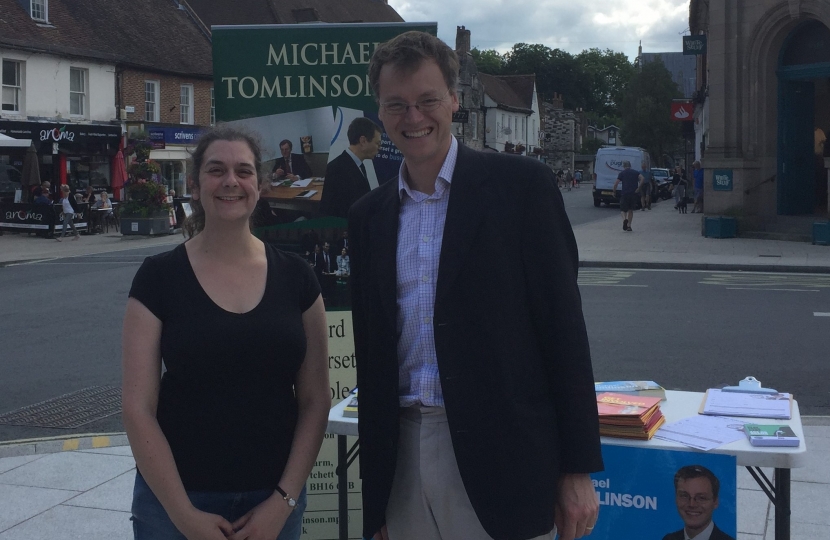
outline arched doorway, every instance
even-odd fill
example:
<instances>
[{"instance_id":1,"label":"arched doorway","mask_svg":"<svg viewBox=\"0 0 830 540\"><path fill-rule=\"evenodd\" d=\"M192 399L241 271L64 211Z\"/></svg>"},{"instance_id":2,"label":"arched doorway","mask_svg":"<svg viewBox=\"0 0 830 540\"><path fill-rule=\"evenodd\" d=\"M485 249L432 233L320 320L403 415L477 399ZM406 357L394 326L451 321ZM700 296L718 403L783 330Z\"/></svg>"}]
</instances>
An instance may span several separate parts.
<instances>
[{"instance_id":1,"label":"arched doorway","mask_svg":"<svg viewBox=\"0 0 830 540\"><path fill-rule=\"evenodd\" d=\"M827 214L827 204L827 172L824 166L824 156L829 156L830 145L818 144L825 134L830 132L830 30L819 21L811 20L799 25L790 33L782 46L777 74L779 83L778 126L778 159L777 214L784 215Z\"/></svg>"}]
</instances>

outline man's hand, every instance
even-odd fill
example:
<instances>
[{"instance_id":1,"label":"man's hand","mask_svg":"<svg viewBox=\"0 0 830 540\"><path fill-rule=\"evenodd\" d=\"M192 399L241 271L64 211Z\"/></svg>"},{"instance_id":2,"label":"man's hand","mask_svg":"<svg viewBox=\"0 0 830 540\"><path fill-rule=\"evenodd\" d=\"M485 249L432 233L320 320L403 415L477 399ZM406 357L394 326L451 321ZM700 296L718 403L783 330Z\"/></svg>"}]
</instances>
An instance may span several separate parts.
<instances>
[{"instance_id":1,"label":"man's hand","mask_svg":"<svg viewBox=\"0 0 830 540\"><path fill-rule=\"evenodd\" d=\"M280 168L279 168L275 170L273 174L274 174L276 178L280 178L285 176L285 172L284 169Z\"/></svg>"},{"instance_id":2,"label":"man's hand","mask_svg":"<svg viewBox=\"0 0 830 540\"><path fill-rule=\"evenodd\" d=\"M598 499L589 475L585 474L565 474L560 479L558 485L558 497L555 512L555 522L560 540L572 540L591 534L598 518L599 506Z\"/></svg>"},{"instance_id":3,"label":"man's hand","mask_svg":"<svg viewBox=\"0 0 830 540\"><path fill-rule=\"evenodd\" d=\"M374 540L388 540L388 535L387 526L383 525L380 530L371 538Z\"/></svg>"}]
</instances>

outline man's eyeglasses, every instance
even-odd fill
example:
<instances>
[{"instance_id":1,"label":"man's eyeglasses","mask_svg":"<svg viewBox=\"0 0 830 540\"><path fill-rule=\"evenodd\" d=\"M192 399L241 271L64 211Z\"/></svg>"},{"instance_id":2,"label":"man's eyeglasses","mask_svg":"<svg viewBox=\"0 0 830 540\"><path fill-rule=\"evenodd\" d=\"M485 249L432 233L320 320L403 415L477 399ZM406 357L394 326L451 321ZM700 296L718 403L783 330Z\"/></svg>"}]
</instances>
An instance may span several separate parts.
<instances>
[{"instance_id":1,"label":"man's eyeglasses","mask_svg":"<svg viewBox=\"0 0 830 540\"><path fill-rule=\"evenodd\" d=\"M687 493L683 492L679 492L676 496L678 500L684 503L688 503L692 499L696 504L705 504L711 502L713 499L713 497L707 495L703 495L699 494L692 497Z\"/></svg>"},{"instance_id":2,"label":"man's eyeglasses","mask_svg":"<svg viewBox=\"0 0 830 540\"><path fill-rule=\"evenodd\" d=\"M432 97L416 101L414 105L403 102L393 101L379 104L380 106L387 114L395 116L402 115L406 113L411 106L422 112L430 112L436 110L442 104L449 93L449 89L444 95L439 98Z\"/></svg>"}]
</instances>

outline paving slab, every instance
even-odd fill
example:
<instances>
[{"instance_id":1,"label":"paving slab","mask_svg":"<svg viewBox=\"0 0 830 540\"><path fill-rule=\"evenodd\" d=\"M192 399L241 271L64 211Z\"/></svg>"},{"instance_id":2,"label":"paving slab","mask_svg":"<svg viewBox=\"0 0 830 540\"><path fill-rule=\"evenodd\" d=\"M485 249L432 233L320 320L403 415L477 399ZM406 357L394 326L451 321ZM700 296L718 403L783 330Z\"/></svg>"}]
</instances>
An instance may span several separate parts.
<instances>
[{"instance_id":1,"label":"paving slab","mask_svg":"<svg viewBox=\"0 0 830 540\"><path fill-rule=\"evenodd\" d=\"M33 517L38 515L79 494L79 492L73 491L24 486L4 485L0 491L0 532L7 530ZM34 536L31 538L40 538L40 536Z\"/></svg>"},{"instance_id":2,"label":"paving slab","mask_svg":"<svg viewBox=\"0 0 830 540\"><path fill-rule=\"evenodd\" d=\"M0 459L0 473L6 472L31 462L42 458L44 456L32 454L32 455L9 457Z\"/></svg>"},{"instance_id":3,"label":"paving slab","mask_svg":"<svg viewBox=\"0 0 830 540\"><path fill-rule=\"evenodd\" d=\"M83 453L98 454L113 455L128 456L132 457L133 455L132 450L130 446L119 446L115 447L102 448L79 450L79 452Z\"/></svg>"},{"instance_id":4,"label":"paving slab","mask_svg":"<svg viewBox=\"0 0 830 540\"><path fill-rule=\"evenodd\" d=\"M0 534L0 540L34 540L49 539L72 540L131 540L133 536L129 513L59 505L5 531Z\"/></svg>"},{"instance_id":5,"label":"paving slab","mask_svg":"<svg viewBox=\"0 0 830 540\"><path fill-rule=\"evenodd\" d=\"M83 491L89 490L126 472L136 466L132 457L82 453L78 452L63 452L45 456L41 459L25 464L0 475L0 484L27 486Z\"/></svg>"},{"instance_id":6,"label":"paving slab","mask_svg":"<svg viewBox=\"0 0 830 540\"><path fill-rule=\"evenodd\" d=\"M132 469L125 473L63 503L69 506L75 506L127 512L131 512L133 488L135 480L135 470Z\"/></svg>"},{"instance_id":7,"label":"paving slab","mask_svg":"<svg viewBox=\"0 0 830 540\"><path fill-rule=\"evenodd\" d=\"M766 521L767 523L770 502L766 494L762 491L739 489L737 496L737 531L761 536L765 533Z\"/></svg>"}]
</instances>

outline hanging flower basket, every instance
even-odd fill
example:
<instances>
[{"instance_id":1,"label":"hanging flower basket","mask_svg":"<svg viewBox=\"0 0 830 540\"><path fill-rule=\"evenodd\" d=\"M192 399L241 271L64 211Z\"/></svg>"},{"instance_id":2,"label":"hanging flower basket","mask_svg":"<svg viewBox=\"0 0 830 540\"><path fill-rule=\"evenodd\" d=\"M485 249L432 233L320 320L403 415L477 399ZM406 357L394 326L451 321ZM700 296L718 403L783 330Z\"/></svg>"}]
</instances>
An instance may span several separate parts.
<instances>
[{"instance_id":1,"label":"hanging flower basket","mask_svg":"<svg viewBox=\"0 0 830 540\"><path fill-rule=\"evenodd\" d=\"M128 172L133 178L138 179L148 180L152 179L153 175L159 175L161 170L159 165L157 162L150 160L144 161L133 161L128 168Z\"/></svg>"}]
</instances>

